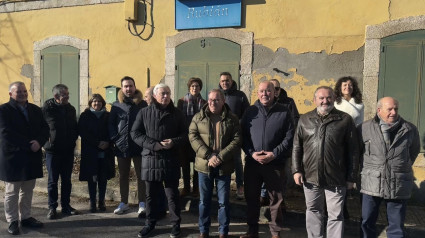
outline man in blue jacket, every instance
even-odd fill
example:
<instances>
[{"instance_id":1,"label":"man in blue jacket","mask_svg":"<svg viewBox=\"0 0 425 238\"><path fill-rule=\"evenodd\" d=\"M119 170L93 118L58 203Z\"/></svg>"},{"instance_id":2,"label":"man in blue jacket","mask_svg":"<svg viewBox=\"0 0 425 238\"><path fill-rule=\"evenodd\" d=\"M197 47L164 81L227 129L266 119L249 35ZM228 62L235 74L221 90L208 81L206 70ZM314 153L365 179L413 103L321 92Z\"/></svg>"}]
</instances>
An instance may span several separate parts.
<instances>
[{"instance_id":1,"label":"man in blue jacket","mask_svg":"<svg viewBox=\"0 0 425 238\"><path fill-rule=\"evenodd\" d=\"M19 234L19 217L21 220L21 226L26 227L38 228L43 226L43 224L31 216L31 207L33 191L35 186L36 178L43 178L42 163L42 156L41 147L47 140L49 136L49 128L43 117L41 109L37 106L27 102L28 93L24 83L18 81L10 84L9 89L10 101L0 106L0 180L5 181L4 207L6 219L9 224L8 232L13 235Z\"/></svg>"},{"instance_id":2,"label":"man in blue jacket","mask_svg":"<svg viewBox=\"0 0 425 238\"><path fill-rule=\"evenodd\" d=\"M246 111L241 121L241 125L243 138L243 149L246 155L244 180L245 184L245 197L249 208L247 212L247 221L249 228L248 232L239 238L258 238L258 222L260 211L260 192L262 183L264 183L270 198L270 205L271 220L268 225L273 238L277 238L283 227L283 215L280 206L283 200L284 180L285 176L284 171L285 161L288 157L291 151L294 132L293 124L293 120L287 107L282 104L275 102L275 96L274 85L269 81L260 82L258 89L258 100L251 106Z\"/></svg>"}]
</instances>

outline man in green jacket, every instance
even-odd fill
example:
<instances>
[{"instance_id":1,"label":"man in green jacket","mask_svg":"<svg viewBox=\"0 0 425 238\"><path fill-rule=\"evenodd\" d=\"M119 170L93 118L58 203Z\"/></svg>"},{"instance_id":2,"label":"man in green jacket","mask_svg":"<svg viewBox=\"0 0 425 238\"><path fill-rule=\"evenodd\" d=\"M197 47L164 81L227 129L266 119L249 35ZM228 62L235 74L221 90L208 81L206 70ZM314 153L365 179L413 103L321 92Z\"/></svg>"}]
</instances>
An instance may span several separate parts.
<instances>
[{"instance_id":1,"label":"man in green jacket","mask_svg":"<svg viewBox=\"0 0 425 238\"><path fill-rule=\"evenodd\" d=\"M231 112L225 101L224 93L218 89L212 89L208 95L208 103L194 117L189 128L189 139L192 147L196 153L195 164L195 170L199 172L199 188L200 192L199 215L199 220L200 238L209 238L209 229L211 221L210 216L211 199L214 186L214 179L217 186L217 194L219 206L218 214L219 230L219 237L224 238L228 237L230 219L229 212L230 210L229 199L231 175L234 170L234 156L236 151L240 149L241 140L240 137L240 127L238 117Z\"/></svg>"}]
</instances>

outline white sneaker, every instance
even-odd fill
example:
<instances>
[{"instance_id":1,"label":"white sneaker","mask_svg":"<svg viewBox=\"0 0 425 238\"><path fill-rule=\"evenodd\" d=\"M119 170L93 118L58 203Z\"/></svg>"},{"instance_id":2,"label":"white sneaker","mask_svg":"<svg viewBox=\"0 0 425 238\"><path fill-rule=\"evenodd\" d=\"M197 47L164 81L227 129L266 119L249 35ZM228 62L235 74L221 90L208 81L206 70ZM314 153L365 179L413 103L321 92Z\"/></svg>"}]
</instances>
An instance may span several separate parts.
<instances>
[{"instance_id":1,"label":"white sneaker","mask_svg":"<svg viewBox=\"0 0 425 238\"><path fill-rule=\"evenodd\" d=\"M126 211L130 209L129 208L128 204L126 204L122 202L121 202L117 208L117 209L114 210L114 214L122 214Z\"/></svg>"},{"instance_id":2,"label":"white sneaker","mask_svg":"<svg viewBox=\"0 0 425 238\"><path fill-rule=\"evenodd\" d=\"M140 202L139 205L138 214L146 213L145 212L146 208L144 207L146 207L144 202Z\"/></svg>"}]
</instances>

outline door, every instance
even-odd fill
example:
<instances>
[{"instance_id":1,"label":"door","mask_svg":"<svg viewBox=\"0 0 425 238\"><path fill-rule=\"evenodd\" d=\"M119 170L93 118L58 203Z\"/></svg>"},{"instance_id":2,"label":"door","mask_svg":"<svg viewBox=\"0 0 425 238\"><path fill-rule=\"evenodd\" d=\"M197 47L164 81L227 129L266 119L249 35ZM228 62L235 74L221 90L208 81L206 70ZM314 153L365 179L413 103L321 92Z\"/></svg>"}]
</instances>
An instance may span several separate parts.
<instances>
[{"instance_id":1,"label":"door","mask_svg":"<svg viewBox=\"0 0 425 238\"><path fill-rule=\"evenodd\" d=\"M425 64L424 60L425 54L424 48L425 40L425 31L421 30L398 34L389 37L383 38L381 43L380 70L378 90L378 98L389 96L396 98L399 102L399 114L406 120L416 125L420 133L421 137L422 149L425 141L425 111L422 105L425 98L425 81L424 74Z\"/></svg>"},{"instance_id":2,"label":"door","mask_svg":"<svg viewBox=\"0 0 425 238\"><path fill-rule=\"evenodd\" d=\"M201 94L204 99L207 99L207 94L211 89L218 88L219 80L219 76L221 72L230 72L239 89L239 78L240 46L239 44L220 38L197 38L184 43L176 47L176 80L174 96L175 103L180 98L181 98L188 92L187 81L192 77L199 77L203 83Z\"/></svg>"},{"instance_id":3,"label":"door","mask_svg":"<svg viewBox=\"0 0 425 238\"><path fill-rule=\"evenodd\" d=\"M52 92L52 88L57 84L65 84L68 88L70 96L69 101L75 108L77 111L77 115L79 115L79 49L69 46L59 45L46 48L41 51L41 76L42 90L41 97L42 103L48 99L53 97Z\"/></svg>"}]
</instances>

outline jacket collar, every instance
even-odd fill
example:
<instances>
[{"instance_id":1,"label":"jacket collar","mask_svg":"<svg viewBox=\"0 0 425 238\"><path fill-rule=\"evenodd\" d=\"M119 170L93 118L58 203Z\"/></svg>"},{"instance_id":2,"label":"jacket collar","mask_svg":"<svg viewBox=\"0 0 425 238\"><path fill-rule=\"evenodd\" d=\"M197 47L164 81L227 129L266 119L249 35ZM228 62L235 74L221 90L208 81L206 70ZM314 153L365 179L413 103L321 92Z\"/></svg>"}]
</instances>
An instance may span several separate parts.
<instances>
[{"instance_id":1,"label":"jacket collar","mask_svg":"<svg viewBox=\"0 0 425 238\"><path fill-rule=\"evenodd\" d=\"M154 99L153 100L151 104L155 109L160 110L171 112L173 112L175 108L174 105L173 101L171 99L170 102L167 106L166 108L162 108L160 104Z\"/></svg>"},{"instance_id":2,"label":"jacket collar","mask_svg":"<svg viewBox=\"0 0 425 238\"><path fill-rule=\"evenodd\" d=\"M137 89L136 89L135 93L132 99L133 103L136 105L140 104L142 102L143 98L142 92ZM119 103L124 103L125 96L121 88L118 93L118 99Z\"/></svg>"},{"instance_id":3,"label":"jacket collar","mask_svg":"<svg viewBox=\"0 0 425 238\"><path fill-rule=\"evenodd\" d=\"M265 115L266 115L273 111L275 107L278 103L276 99L275 97L275 99L269 110L267 111L265 107L260 103L259 99L256 100L254 104L258 109L259 107L259 111Z\"/></svg>"},{"instance_id":4,"label":"jacket collar","mask_svg":"<svg viewBox=\"0 0 425 238\"><path fill-rule=\"evenodd\" d=\"M23 107L19 104L18 103L15 99L11 98L10 99L9 101L10 105L11 105L16 108L19 106L19 107ZM28 101L27 100L25 107L28 105Z\"/></svg>"}]
</instances>

